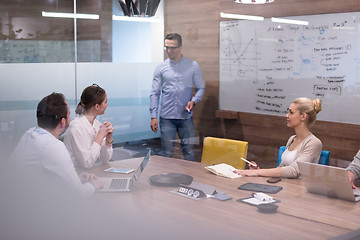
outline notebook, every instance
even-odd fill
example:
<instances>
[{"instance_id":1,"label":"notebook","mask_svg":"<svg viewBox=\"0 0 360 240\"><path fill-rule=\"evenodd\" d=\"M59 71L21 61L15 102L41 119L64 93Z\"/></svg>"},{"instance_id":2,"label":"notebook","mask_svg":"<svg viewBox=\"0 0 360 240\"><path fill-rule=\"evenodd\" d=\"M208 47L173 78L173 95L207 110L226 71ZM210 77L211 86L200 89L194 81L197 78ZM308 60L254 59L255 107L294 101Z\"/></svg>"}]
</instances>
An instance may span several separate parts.
<instances>
[{"instance_id":1,"label":"notebook","mask_svg":"<svg viewBox=\"0 0 360 240\"><path fill-rule=\"evenodd\" d=\"M324 165L314 163L298 162L299 170L300 168L301 178L303 183L309 193L318 194L350 201L360 201L360 190L353 190L350 183L347 171L346 169L342 168Z\"/></svg>"},{"instance_id":2,"label":"notebook","mask_svg":"<svg viewBox=\"0 0 360 240\"><path fill-rule=\"evenodd\" d=\"M139 166L133 174L128 174L124 176L119 177L105 178L100 178L102 179L104 183L104 187L96 191L101 192L128 192L131 190L135 183L139 178L142 172L150 159L151 152L150 148Z\"/></svg>"},{"instance_id":3,"label":"notebook","mask_svg":"<svg viewBox=\"0 0 360 240\"><path fill-rule=\"evenodd\" d=\"M219 164L210 166L207 166L204 168L215 174L219 176L230 178L237 178L242 176L235 173L233 172L238 169L236 169L232 166L225 163L223 163Z\"/></svg>"}]
</instances>

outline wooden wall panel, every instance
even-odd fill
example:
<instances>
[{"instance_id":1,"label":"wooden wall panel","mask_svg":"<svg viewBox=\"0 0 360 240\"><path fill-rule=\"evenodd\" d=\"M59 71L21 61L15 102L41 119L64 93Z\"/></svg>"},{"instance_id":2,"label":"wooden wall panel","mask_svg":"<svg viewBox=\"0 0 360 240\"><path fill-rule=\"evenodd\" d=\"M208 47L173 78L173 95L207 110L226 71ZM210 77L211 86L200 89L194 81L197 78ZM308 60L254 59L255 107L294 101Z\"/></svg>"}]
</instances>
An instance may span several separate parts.
<instances>
[{"instance_id":1,"label":"wooden wall panel","mask_svg":"<svg viewBox=\"0 0 360 240\"><path fill-rule=\"evenodd\" d=\"M183 50L184 56L195 60L200 64L207 89L203 100L196 107L194 114L194 121L196 130L201 138L208 136L214 136L245 140L249 142L249 156L252 160L275 163L278 147L285 144L290 135L294 134L292 130L286 127L285 118L265 115L246 113L239 113L238 120L216 118L216 110L218 110L219 96L219 21L224 20L219 17L220 12L254 15L269 17L275 17L350 12L360 11L360 0L275 0L273 4L257 5L249 5L237 4L232 0L220 0L216 1L200 0L183 0L179 1L171 0L165 0L165 33L177 32L183 36ZM317 121L311 131L322 140L324 149L331 151L332 163L336 164L338 159L350 161L356 153L360 146L360 126L322 121Z\"/></svg>"}]
</instances>

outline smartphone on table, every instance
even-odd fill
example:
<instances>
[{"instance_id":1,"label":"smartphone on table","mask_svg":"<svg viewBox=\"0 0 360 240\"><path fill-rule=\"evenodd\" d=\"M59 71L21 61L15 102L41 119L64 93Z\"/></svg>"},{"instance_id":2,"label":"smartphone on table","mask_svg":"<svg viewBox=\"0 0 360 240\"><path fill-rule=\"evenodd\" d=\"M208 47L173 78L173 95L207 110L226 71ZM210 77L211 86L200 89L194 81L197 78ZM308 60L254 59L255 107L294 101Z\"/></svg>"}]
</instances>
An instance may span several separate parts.
<instances>
[{"instance_id":1,"label":"smartphone on table","mask_svg":"<svg viewBox=\"0 0 360 240\"><path fill-rule=\"evenodd\" d=\"M274 177L267 180L268 183L276 183L282 180L280 179L282 178L276 177Z\"/></svg>"}]
</instances>

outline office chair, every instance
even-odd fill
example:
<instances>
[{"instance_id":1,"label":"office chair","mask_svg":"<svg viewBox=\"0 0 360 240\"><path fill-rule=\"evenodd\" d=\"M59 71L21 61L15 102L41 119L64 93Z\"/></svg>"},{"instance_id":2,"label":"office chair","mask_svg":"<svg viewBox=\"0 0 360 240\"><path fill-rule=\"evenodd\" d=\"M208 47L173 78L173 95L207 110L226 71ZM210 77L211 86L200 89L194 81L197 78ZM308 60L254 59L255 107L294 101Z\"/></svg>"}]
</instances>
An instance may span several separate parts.
<instances>
[{"instance_id":1,"label":"office chair","mask_svg":"<svg viewBox=\"0 0 360 240\"><path fill-rule=\"evenodd\" d=\"M201 163L209 165L224 163L228 164L238 169L245 169L245 162L239 158L242 157L246 159L247 155L248 146L248 142L244 141L234 140L221 138L209 137L205 137L203 145L203 150L202 154Z\"/></svg>"},{"instance_id":2,"label":"office chair","mask_svg":"<svg viewBox=\"0 0 360 240\"><path fill-rule=\"evenodd\" d=\"M329 165L329 159L330 151L328 151L322 150L319 161L318 160L318 164L327 165Z\"/></svg>"},{"instance_id":3,"label":"office chair","mask_svg":"<svg viewBox=\"0 0 360 240\"><path fill-rule=\"evenodd\" d=\"M282 155L284 152L286 148L286 146L281 146L279 149L277 163L277 168L279 166L282 160L281 159Z\"/></svg>"},{"instance_id":4,"label":"office chair","mask_svg":"<svg viewBox=\"0 0 360 240\"><path fill-rule=\"evenodd\" d=\"M329 165L329 159L330 151L322 150L318 163L319 164L325 165ZM281 146L279 149L277 164L277 168L280 165L281 161L281 157L286 148L286 146Z\"/></svg>"}]
</instances>

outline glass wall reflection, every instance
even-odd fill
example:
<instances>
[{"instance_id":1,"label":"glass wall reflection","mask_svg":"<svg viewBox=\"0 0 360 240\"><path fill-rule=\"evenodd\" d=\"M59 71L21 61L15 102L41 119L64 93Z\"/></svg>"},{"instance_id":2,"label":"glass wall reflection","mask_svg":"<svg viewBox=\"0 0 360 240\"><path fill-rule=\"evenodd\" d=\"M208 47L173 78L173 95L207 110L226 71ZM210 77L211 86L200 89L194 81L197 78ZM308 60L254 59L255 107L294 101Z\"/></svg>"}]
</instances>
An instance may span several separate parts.
<instances>
[{"instance_id":1,"label":"glass wall reflection","mask_svg":"<svg viewBox=\"0 0 360 240\"><path fill-rule=\"evenodd\" d=\"M164 34L163 7L161 2L153 22L134 22L129 19L114 20L118 16L123 16L118 0L93 0L76 2L76 13L98 15L98 19L78 19L74 23L74 18L52 17L44 17L42 12L59 13L74 13L74 0L5 0L0 2L0 66L1 76L0 101L0 151L6 155L11 151L26 130L36 125L36 106L40 99L52 92L60 92L64 94L68 101L71 111L71 118L75 117L74 109L82 92L85 87L96 83L107 91L109 105L104 115L100 116L99 121L109 120L114 124L115 128L114 138L116 143L158 137L155 133L150 130L149 97L153 72L156 65L163 60L163 40Z\"/></svg>"}]
</instances>

